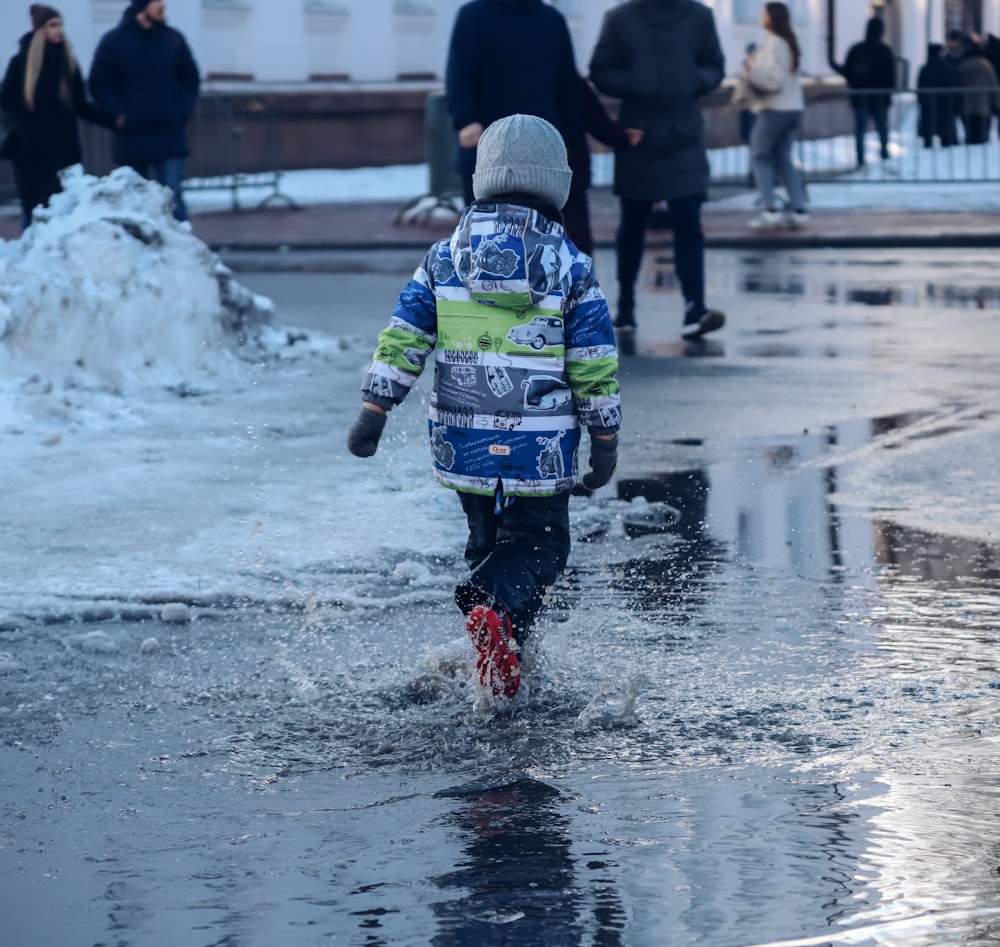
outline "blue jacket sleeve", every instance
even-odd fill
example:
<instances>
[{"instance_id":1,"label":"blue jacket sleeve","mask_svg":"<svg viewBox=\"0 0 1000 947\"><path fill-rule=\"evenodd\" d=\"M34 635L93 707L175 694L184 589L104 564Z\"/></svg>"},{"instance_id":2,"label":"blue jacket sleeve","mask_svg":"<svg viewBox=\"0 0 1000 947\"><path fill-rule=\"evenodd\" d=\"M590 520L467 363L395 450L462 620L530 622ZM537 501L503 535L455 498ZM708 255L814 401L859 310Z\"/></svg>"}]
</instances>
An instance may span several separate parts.
<instances>
[{"instance_id":1,"label":"blue jacket sleeve","mask_svg":"<svg viewBox=\"0 0 1000 947\"><path fill-rule=\"evenodd\" d=\"M620 389L618 378L618 358L610 315L605 297L593 273L593 261L588 257L582 271L576 278L566 316L566 371L580 423L594 433L607 434L617 432L621 424Z\"/></svg>"},{"instance_id":2,"label":"blue jacket sleeve","mask_svg":"<svg viewBox=\"0 0 1000 947\"><path fill-rule=\"evenodd\" d=\"M436 301L431 284L430 263L434 251L433 247L399 296L388 326L380 333L375 353L362 387L362 398L387 409L403 401L424 369L426 360L435 348L437 341L437 318Z\"/></svg>"}]
</instances>

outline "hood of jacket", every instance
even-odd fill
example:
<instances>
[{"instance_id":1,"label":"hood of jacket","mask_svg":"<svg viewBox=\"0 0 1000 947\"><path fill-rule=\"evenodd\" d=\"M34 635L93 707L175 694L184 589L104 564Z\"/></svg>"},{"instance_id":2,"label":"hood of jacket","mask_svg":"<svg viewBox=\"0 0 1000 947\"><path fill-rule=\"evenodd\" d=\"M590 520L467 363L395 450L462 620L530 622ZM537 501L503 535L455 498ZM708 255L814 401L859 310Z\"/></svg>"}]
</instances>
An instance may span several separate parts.
<instances>
[{"instance_id":1,"label":"hood of jacket","mask_svg":"<svg viewBox=\"0 0 1000 947\"><path fill-rule=\"evenodd\" d=\"M879 18L873 17L867 23L866 27L865 42L871 43L880 42L883 38L885 26L883 21Z\"/></svg>"},{"instance_id":2,"label":"hood of jacket","mask_svg":"<svg viewBox=\"0 0 1000 947\"><path fill-rule=\"evenodd\" d=\"M571 288L571 269L576 255L565 237L562 225L539 211L522 205L505 203L478 202L466 208L450 242L450 250L456 273L472 298L481 304L514 310L538 307L553 292L561 293L565 300Z\"/></svg>"},{"instance_id":3,"label":"hood of jacket","mask_svg":"<svg viewBox=\"0 0 1000 947\"><path fill-rule=\"evenodd\" d=\"M137 20L135 13L131 12L131 7L128 7L124 13L120 21L119 26L136 30L142 33L150 33L165 28L167 24L163 23L155 22L149 27L143 27Z\"/></svg>"}]
</instances>

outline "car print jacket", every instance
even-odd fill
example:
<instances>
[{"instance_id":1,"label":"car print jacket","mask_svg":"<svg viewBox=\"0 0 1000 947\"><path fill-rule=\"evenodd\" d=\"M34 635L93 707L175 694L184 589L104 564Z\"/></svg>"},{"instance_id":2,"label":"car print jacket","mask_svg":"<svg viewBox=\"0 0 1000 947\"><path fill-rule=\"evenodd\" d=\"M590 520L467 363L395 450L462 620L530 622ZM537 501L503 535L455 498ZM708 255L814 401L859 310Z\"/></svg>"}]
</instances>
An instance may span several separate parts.
<instances>
[{"instance_id":1,"label":"car print jacket","mask_svg":"<svg viewBox=\"0 0 1000 947\"><path fill-rule=\"evenodd\" d=\"M435 476L442 485L464 492L516 496L546 496L570 490L576 482L580 425L587 426L592 435L617 432L621 421L617 354L607 302L593 273L593 262L567 239L561 225L537 210L516 204L479 202L467 208L451 238L434 244L400 295L389 324L382 332L363 386L363 398L387 408L403 402L433 353L434 377L429 426Z\"/></svg>"}]
</instances>

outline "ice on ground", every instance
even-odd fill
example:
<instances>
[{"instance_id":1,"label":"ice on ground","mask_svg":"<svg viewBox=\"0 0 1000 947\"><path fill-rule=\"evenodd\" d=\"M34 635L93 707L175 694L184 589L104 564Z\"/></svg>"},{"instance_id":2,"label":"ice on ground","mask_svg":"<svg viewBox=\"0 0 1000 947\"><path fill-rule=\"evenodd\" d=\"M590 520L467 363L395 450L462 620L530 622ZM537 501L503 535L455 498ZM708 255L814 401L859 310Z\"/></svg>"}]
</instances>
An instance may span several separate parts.
<instances>
[{"instance_id":1,"label":"ice on ground","mask_svg":"<svg viewBox=\"0 0 1000 947\"><path fill-rule=\"evenodd\" d=\"M424 520L447 502L457 532L462 523L459 507L432 483L427 451L409 449L414 440L426 445L420 409L395 417L376 458L368 464L348 458L343 433L360 401L360 385L371 349L354 350L352 339L281 324L271 302L239 285L217 256L170 214L170 192L124 168L98 179L73 168L59 193L20 239L0 245L0 449L3 453L5 502L0 507L0 629L18 627L27 615L84 623L140 613L180 625L214 603L340 601L379 606L395 594L419 601L445 596L446 584L432 581L441 556L460 546L459 538L428 538ZM418 512L401 524L398 505ZM79 645L94 650L96 637Z\"/></svg>"}]
</instances>

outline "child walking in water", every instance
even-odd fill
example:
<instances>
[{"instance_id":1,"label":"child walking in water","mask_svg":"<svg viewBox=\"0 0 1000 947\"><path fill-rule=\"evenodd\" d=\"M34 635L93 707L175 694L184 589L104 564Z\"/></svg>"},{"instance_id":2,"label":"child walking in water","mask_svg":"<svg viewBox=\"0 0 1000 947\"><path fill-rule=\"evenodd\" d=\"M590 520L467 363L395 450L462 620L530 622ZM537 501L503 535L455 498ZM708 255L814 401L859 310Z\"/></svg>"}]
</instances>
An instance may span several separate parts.
<instances>
[{"instance_id":1,"label":"child walking in water","mask_svg":"<svg viewBox=\"0 0 1000 947\"><path fill-rule=\"evenodd\" d=\"M581 480L588 491L608 484L616 468L620 409L617 356L609 312L589 256L577 250L564 234L561 213L569 192L571 176L563 140L554 126L538 117L517 114L492 123L479 140L473 183L475 202L466 208L452 236L433 245L400 295L388 327L383 331L362 388L362 410L346 435L349 451L360 458L374 455L390 409L405 399L433 353L434 378L428 426L436 481L457 492L470 529L464 556L471 570L454 592L476 654L478 682L496 697L513 698L522 682L518 652L541 606L544 594L564 569L570 548L568 498L578 479L577 453L582 425L590 431L590 470Z\"/></svg>"}]
</instances>

